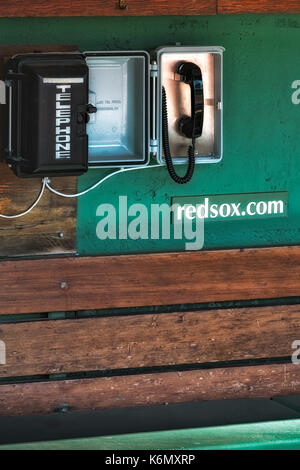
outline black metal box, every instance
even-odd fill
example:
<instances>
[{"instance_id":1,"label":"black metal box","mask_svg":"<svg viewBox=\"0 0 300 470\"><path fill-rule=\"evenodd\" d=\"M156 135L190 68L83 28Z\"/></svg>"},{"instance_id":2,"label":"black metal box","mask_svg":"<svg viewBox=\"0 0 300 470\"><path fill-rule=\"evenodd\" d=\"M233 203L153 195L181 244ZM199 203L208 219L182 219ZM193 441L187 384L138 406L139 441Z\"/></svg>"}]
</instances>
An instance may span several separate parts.
<instances>
[{"instance_id":1,"label":"black metal box","mask_svg":"<svg viewBox=\"0 0 300 470\"><path fill-rule=\"evenodd\" d=\"M17 175L23 177L42 176L79 175L88 170L88 138L86 132L86 123L88 119L88 68L84 58L80 53L28 54L15 56L8 61L5 77L7 88L9 131L8 140L5 153L5 159Z\"/></svg>"}]
</instances>

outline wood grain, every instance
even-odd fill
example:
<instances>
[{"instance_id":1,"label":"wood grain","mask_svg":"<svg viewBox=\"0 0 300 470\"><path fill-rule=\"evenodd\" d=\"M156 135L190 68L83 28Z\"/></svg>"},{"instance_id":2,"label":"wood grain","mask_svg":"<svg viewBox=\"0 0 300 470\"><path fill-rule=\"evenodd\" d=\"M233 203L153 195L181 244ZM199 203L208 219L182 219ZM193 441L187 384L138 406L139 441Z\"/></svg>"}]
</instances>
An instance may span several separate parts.
<instances>
[{"instance_id":1,"label":"wood grain","mask_svg":"<svg viewBox=\"0 0 300 470\"><path fill-rule=\"evenodd\" d=\"M218 0L217 5L217 12L220 14L230 14L253 13L300 13L300 0L235 0Z\"/></svg>"},{"instance_id":2,"label":"wood grain","mask_svg":"<svg viewBox=\"0 0 300 470\"><path fill-rule=\"evenodd\" d=\"M300 295L300 246L281 247L238 250L227 250L175 253L94 257L68 257L64 258L5 261L0 261L0 314L10 314L44 312L164 305L255 299L276 298Z\"/></svg>"},{"instance_id":3,"label":"wood grain","mask_svg":"<svg viewBox=\"0 0 300 470\"><path fill-rule=\"evenodd\" d=\"M227 0L183 0L151 0L146 2L142 0L125 0L126 9L121 9L117 0L86 0L83 2L79 0L65 0L63 3L58 0L16 0L13 2L10 0L1 0L0 7L0 17L24 17L95 16L130 16L175 15L209 15L214 14L269 13L300 13L300 0Z\"/></svg>"},{"instance_id":4,"label":"wood grain","mask_svg":"<svg viewBox=\"0 0 300 470\"><path fill-rule=\"evenodd\" d=\"M10 385L0 385L0 416L48 414L58 411L63 407L71 411L86 411L154 405L210 400L252 398L271 398L277 396L300 394L300 366L290 363L281 365L274 365L239 367L220 369L135 375L88 379L14 384Z\"/></svg>"},{"instance_id":5,"label":"wood grain","mask_svg":"<svg viewBox=\"0 0 300 470\"><path fill-rule=\"evenodd\" d=\"M21 218L13 219L6 219L0 218L0 256L19 256L17 255L72 253L76 251L75 241L76 237L76 220L77 204L76 200L58 197L46 190L39 204L27 215ZM5 163L0 163L0 213L8 215L20 213L29 207L37 197L41 188L41 179L21 179L15 176ZM54 183L57 188L64 192L74 193L77 189L77 178L73 177L66 178L56 178Z\"/></svg>"},{"instance_id":6,"label":"wood grain","mask_svg":"<svg viewBox=\"0 0 300 470\"><path fill-rule=\"evenodd\" d=\"M300 337L300 305L254 308L244 308L163 314L151 314L70 320L40 321L12 324L0 324L0 339L5 342L7 351L6 364L0 367L0 377L78 372L113 369L119 369L174 365L179 364L195 364L277 357L287 357L292 355L292 342Z\"/></svg>"},{"instance_id":7,"label":"wood grain","mask_svg":"<svg viewBox=\"0 0 300 470\"><path fill-rule=\"evenodd\" d=\"M1 0L0 5L0 16L5 17L31 17L84 16L122 16L167 15L180 15L184 14L191 15L201 15L216 14L216 0L152 0L148 1L140 0L126 0L127 8L121 10L118 0L66 0L62 1L56 0Z\"/></svg>"}]
</instances>

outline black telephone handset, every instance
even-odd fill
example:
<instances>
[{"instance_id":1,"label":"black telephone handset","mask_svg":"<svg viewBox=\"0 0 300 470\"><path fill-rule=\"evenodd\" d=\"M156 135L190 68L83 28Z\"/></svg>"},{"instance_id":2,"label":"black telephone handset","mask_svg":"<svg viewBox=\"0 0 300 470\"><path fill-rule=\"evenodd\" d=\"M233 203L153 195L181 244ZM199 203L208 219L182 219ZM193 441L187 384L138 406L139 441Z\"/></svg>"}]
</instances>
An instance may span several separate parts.
<instances>
[{"instance_id":1,"label":"black telephone handset","mask_svg":"<svg viewBox=\"0 0 300 470\"><path fill-rule=\"evenodd\" d=\"M200 69L195 63L185 62L178 67L178 72L183 82L189 84L191 88L191 117L186 116L181 118L179 125L182 133L189 138L197 138L202 135L203 121L204 110L203 107L204 102L203 95L203 87L202 74Z\"/></svg>"},{"instance_id":2,"label":"black telephone handset","mask_svg":"<svg viewBox=\"0 0 300 470\"><path fill-rule=\"evenodd\" d=\"M204 108L203 83L201 69L195 64L191 62L184 62L178 65L177 73L180 75L181 81L190 85L191 89L191 116L183 116L179 121L179 131L188 138L192 139L192 143L188 149L188 155L189 159L187 173L182 177L178 176L175 170L170 152L169 142L168 127L167 102L166 92L164 87L162 87L162 134L163 146L167 168L172 179L179 184L184 184L190 181L194 173L195 161L195 139L201 136L203 128Z\"/></svg>"}]
</instances>

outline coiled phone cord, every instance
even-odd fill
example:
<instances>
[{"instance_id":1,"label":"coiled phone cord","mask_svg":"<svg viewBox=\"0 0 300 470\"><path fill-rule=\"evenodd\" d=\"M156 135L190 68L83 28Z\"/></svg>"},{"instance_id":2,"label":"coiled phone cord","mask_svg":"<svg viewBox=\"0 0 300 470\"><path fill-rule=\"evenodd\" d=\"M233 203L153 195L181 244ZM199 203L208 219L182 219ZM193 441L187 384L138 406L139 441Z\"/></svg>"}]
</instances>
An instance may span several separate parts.
<instances>
[{"instance_id":1,"label":"coiled phone cord","mask_svg":"<svg viewBox=\"0 0 300 470\"><path fill-rule=\"evenodd\" d=\"M162 87L162 140L166 163L168 171L171 177L176 183L180 184L184 184L188 183L191 179L194 173L195 165L195 138L192 139L192 145L189 146L188 151L188 167L185 175L181 177L176 173L170 151L169 141L168 126L168 118L167 101L166 92L164 87Z\"/></svg>"}]
</instances>

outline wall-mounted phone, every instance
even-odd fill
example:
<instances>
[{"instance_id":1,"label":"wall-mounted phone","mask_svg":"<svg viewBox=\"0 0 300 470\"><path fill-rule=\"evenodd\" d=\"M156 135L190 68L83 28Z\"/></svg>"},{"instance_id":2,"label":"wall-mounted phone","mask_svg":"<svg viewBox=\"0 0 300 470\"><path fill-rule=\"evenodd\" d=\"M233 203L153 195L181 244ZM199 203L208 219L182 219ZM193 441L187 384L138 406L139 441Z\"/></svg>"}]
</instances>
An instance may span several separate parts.
<instances>
[{"instance_id":1,"label":"wall-mounted phone","mask_svg":"<svg viewBox=\"0 0 300 470\"><path fill-rule=\"evenodd\" d=\"M185 115L180 118L178 124L178 131L191 140L191 144L188 148L188 167L185 176L180 176L176 173L172 159L169 142L168 123L167 100L166 91L164 86L162 86L162 136L163 146L166 163L170 176L176 183L183 184L189 182L193 175L195 166L195 139L201 137L203 128L204 108L203 82L201 68L192 62L184 62L179 64L176 71L181 81L189 85L191 90L191 111L190 116Z\"/></svg>"},{"instance_id":2,"label":"wall-mounted phone","mask_svg":"<svg viewBox=\"0 0 300 470\"><path fill-rule=\"evenodd\" d=\"M173 180L180 184L188 182L192 177L196 164L207 163L216 163L222 159L222 66L224 48L220 47L186 47L180 46L160 48L157 53L159 70L158 79L158 86L161 90L161 98L158 97L157 104L162 110L161 117L158 122L157 135L161 135L161 141L158 146L158 162L165 162ZM187 171L180 177L174 167L179 164L187 164Z\"/></svg>"},{"instance_id":3,"label":"wall-mounted phone","mask_svg":"<svg viewBox=\"0 0 300 470\"><path fill-rule=\"evenodd\" d=\"M9 130L6 159L16 174L23 177L80 174L93 167L133 167L147 165L154 154L160 164L166 164L172 178L179 183L190 181L196 163L216 163L222 158L222 61L223 47L189 47L175 46L161 48L151 55L145 51L99 52L51 54L22 54L11 59L8 65L6 77ZM174 166L189 163L186 175L178 176Z\"/></svg>"}]
</instances>

